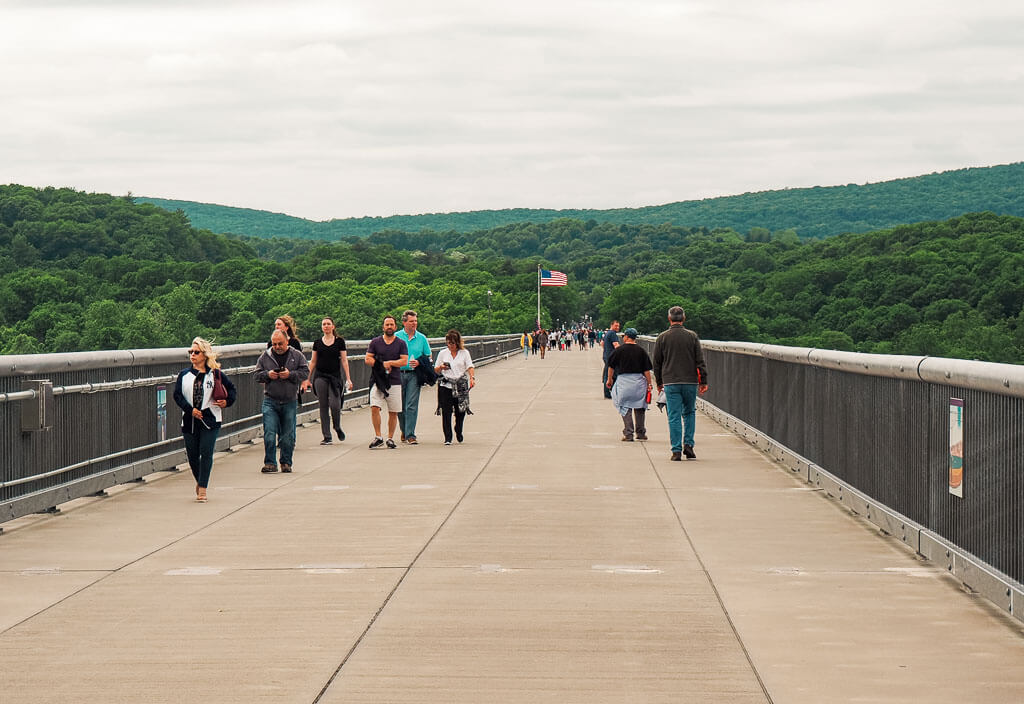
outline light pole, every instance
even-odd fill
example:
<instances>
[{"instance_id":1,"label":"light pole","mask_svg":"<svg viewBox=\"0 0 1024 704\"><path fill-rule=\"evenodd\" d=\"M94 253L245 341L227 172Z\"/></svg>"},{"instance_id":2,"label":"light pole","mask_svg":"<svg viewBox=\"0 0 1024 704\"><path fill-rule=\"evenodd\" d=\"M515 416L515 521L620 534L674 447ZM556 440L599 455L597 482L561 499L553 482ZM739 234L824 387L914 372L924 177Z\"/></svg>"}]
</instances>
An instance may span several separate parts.
<instances>
[{"instance_id":1,"label":"light pole","mask_svg":"<svg viewBox=\"0 0 1024 704\"><path fill-rule=\"evenodd\" d=\"M488 299L488 323L487 334L491 334L492 312L491 304L492 296L492 291L488 289L487 293Z\"/></svg>"}]
</instances>

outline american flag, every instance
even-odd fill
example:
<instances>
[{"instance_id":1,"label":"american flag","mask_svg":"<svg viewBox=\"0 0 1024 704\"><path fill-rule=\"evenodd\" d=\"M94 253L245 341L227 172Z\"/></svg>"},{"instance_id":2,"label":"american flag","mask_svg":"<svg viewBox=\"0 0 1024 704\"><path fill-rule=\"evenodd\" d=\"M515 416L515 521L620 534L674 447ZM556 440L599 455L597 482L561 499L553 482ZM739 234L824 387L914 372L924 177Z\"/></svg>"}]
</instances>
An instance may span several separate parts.
<instances>
[{"instance_id":1,"label":"american flag","mask_svg":"<svg viewBox=\"0 0 1024 704\"><path fill-rule=\"evenodd\" d=\"M565 273L558 271L552 271L541 269L541 275L540 286L567 286L567 276Z\"/></svg>"}]
</instances>

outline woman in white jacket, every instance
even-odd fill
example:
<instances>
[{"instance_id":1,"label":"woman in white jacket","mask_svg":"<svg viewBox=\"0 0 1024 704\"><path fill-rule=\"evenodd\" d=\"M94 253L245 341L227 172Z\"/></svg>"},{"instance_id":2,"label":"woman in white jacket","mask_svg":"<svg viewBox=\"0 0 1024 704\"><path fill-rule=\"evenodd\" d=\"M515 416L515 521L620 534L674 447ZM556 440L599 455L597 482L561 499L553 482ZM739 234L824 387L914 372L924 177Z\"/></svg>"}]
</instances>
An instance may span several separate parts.
<instances>
[{"instance_id":1,"label":"woman in white jacket","mask_svg":"<svg viewBox=\"0 0 1024 704\"><path fill-rule=\"evenodd\" d=\"M183 412L181 428L188 461L196 482L196 501L206 503L206 495L211 472L216 441L222 422L222 409L235 403L236 393L234 385L220 370L220 365L210 342L197 336L192 342L189 352L191 366L181 371L176 380L173 398ZM215 398L214 387L223 387L224 398Z\"/></svg>"},{"instance_id":2,"label":"woman in white jacket","mask_svg":"<svg viewBox=\"0 0 1024 704\"><path fill-rule=\"evenodd\" d=\"M435 371L439 374L438 387L438 412L442 417L442 427L444 435L445 445L452 445L452 414L455 418L454 437L460 444L464 441L463 431L465 416L470 412L468 406L468 391L475 386L475 371L470 354L464 347L460 333L452 328L445 336L446 347L439 351L435 363Z\"/></svg>"}]
</instances>

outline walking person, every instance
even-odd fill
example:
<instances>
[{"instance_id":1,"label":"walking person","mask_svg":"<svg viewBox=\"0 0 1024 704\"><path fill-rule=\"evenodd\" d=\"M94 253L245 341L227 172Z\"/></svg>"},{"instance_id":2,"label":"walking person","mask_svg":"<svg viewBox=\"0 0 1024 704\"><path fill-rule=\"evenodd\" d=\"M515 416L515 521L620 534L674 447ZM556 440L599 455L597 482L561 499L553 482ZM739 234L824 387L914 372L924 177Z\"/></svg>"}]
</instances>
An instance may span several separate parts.
<instances>
[{"instance_id":1,"label":"walking person","mask_svg":"<svg viewBox=\"0 0 1024 704\"><path fill-rule=\"evenodd\" d=\"M659 393L664 389L672 454L670 460L681 461L683 454L689 460L696 459L694 448L696 395L705 393L708 388L708 376L700 340L695 332L684 327L685 311L681 306L673 306L668 311L669 329L660 334L655 343L652 362L653 372Z\"/></svg>"},{"instance_id":2,"label":"walking person","mask_svg":"<svg viewBox=\"0 0 1024 704\"><path fill-rule=\"evenodd\" d=\"M176 380L173 398L183 413L181 429L189 466L196 481L196 502L206 502L216 442L222 422L223 409L234 404L236 399L236 389L230 379L221 372L217 356L209 342L201 337L195 337L189 351L190 366L179 373Z\"/></svg>"},{"instance_id":3,"label":"walking person","mask_svg":"<svg viewBox=\"0 0 1024 704\"><path fill-rule=\"evenodd\" d=\"M621 324L619 320L613 320L607 332L605 333L603 343L603 356L604 366L602 374L602 385L605 398L610 399L611 394L606 384L608 372L608 360L613 352L620 344L618 334Z\"/></svg>"},{"instance_id":4,"label":"walking person","mask_svg":"<svg viewBox=\"0 0 1024 704\"><path fill-rule=\"evenodd\" d=\"M438 412L442 417L442 428L444 436L444 444L448 446L452 445L452 415L455 419L454 434L456 441L462 444L465 417L469 412L469 392L475 385L475 371L470 354L465 348L460 333L452 328L445 336L446 347L438 352L434 370L441 376L438 382Z\"/></svg>"},{"instance_id":5,"label":"walking person","mask_svg":"<svg viewBox=\"0 0 1024 704\"><path fill-rule=\"evenodd\" d=\"M296 431L297 396L299 387L309 376L308 364L303 354L290 345L286 333L276 329L271 336L271 346L257 360L254 377L258 383L264 384L264 396L261 407L263 419L265 457L262 473L273 473L278 471L277 456L279 449L280 455L280 470L284 473L292 473Z\"/></svg>"},{"instance_id":6,"label":"walking person","mask_svg":"<svg viewBox=\"0 0 1024 704\"><path fill-rule=\"evenodd\" d=\"M541 359L545 358L546 351L549 345L549 334L547 330L541 327L537 334L537 338Z\"/></svg>"},{"instance_id":7,"label":"walking person","mask_svg":"<svg viewBox=\"0 0 1024 704\"><path fill-rule=\"evenodd\" d=\"M371 369L372 380L370 390L371 418L375 436L369 445L370 450L386 445L389 450L397 448L393 438L398 422L398 415L402 411L401 378L401 369L408 362L408 350L405 342L396 336L397 324L395 317L388 314L382 321L382 335L373 338L368 345L364 361ZM388 409L388 436L385 443L382 433L382 409Z\"/></svg>"},{"instance_id":8,"label":"walking person","mask_svg":"<svg viewBox=\"0 0 1024 704\"><path fill-rule=\"evenodd\" d=\"M652 362L646 351L635 342L639 332L633 328L627 328L623 333L621 345L614 350L608 361L608 378L605 386L611 389L612 401L623 420L623 441L633 443L634 439L642 441L647 440L645 419L649 396L653 386L651 374Z\"/></svg>"},{"instance_id":9,"label":"walking person","mask_svg":"<svg viewBox=\"0 0 1024 704\"><path fill-rule=\"evenodd\" d=\"M531 336L528 331L524 331L521 337L520 343L524 353L525 358L528 358L530 353L530 349L532 342Z\"/></svg>"},{"instance_id":10,"label":"walking person","mask_svg":"<svg viewBox=\"0 0 1024 704\"><path fill-rule=\"evenodd\" d=\"M322 320L321 326L323 333L322 337L314 342L312 356L309 366L309 378L302 382L300 389L307 391L312 388L319 402L319 412L323 438L320 445L332 445L331 427L333 427L339 441L345 441L345 436L340 423L345 391L352 389L352 385L345 340L336 334L334 319L326 315Z\"/></svg>"},{"instance_id":11,"label":"walking person","mask_svg":"<svg viewBox=\"0 0 1024 704\"><path fill-rule=\"evenodd\" d=\"M402 409L398 417L402 441L412 445L418 444L416 432L421 385L421 379L417 369L421 364L431 365L431 352L428 338L418 330L418 316L415 310L408 309L402 315L403 329L397 331L396 337L405 342L407 347L408 361L401 369L401 385Z\"/></svg>"},{"instance_id":12,"label":"walking person","mask_svg":"<svg viewBox=\"0 0 1024 704\"><path fill-rule=\"evenodd\" d=\"M274 322L274 329L282 332L287 335L288 342L288 346L300 351L302 350L301 343L297 336L297 327L295 322L291 316L287 315L283 315L276 318ZM268 341L267 348L271 346Z\"/></svg>"}]
</instances>

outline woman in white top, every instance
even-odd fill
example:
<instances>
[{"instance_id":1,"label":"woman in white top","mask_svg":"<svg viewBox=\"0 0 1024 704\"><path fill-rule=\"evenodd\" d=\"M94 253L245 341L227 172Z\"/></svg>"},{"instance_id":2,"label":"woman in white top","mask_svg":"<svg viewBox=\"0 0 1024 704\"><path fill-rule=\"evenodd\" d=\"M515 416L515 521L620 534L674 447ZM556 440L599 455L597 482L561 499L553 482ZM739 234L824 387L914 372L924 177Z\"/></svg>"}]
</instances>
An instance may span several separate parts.
<instances>
[{"instance_id":1,"label":"woman in white top","mask_svg":"<svg viewBox=\"0 0 1024 704\"><path fill-rule=\"evenodd\" d=\"M446 348L439 350L435 363L435 370L440 376L438 383L438 411L442 418L442 427L446 446L452 444L452 425L451 421L453 413L455 417L455 438L459 443L463 442L463 429L465 416L469 413L468 404L469 389L475 387L475 370L469 353L464 347L460 333L452 328L445 336Z\"/></svg>"}]
</instances>

